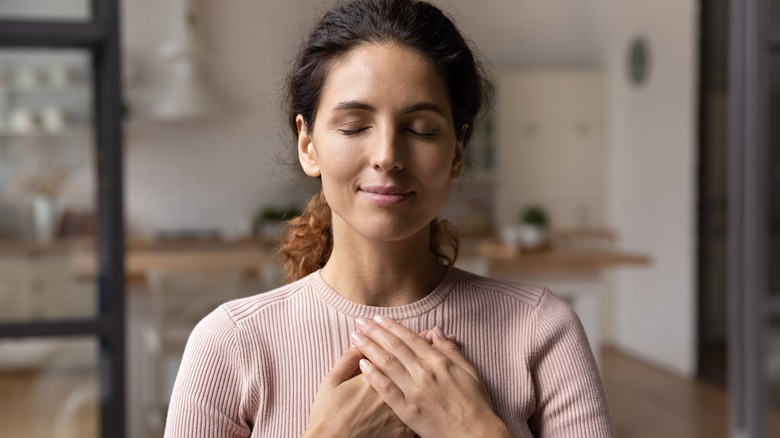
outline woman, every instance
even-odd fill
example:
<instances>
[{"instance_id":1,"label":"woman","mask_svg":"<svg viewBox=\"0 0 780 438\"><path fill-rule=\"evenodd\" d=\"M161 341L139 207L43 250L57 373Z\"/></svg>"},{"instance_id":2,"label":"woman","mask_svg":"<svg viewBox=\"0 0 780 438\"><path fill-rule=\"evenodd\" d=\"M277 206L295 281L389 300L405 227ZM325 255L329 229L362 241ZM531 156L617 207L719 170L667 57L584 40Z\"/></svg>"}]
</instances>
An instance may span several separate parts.
<instances>
[{"instance_id":1,"label":"woman","mask_svg":"<svg viewBox=\"0 0 780 438\"><path fill-rule=\"evenodd\" d=\"M614 437L599 374L579 321L568 306L544 288L493 280L453 268L458 243L451 228L436 218L445 206L451 185L463 169L464 149L482 107L487 84L469 47L451 21L435 6L416 0L354 0L328 11L303 43L288 80L290 126L295 132L299 162L306 174L322 182L322 192L313 198L302 215L291 222L289 235L282 248L291 283L273 291L227 303L205 318L193 331L183 359L170 404L166 436L243 437L247 436L368 437L380 436L463 437Z\"/></svg>"}]
</instances>

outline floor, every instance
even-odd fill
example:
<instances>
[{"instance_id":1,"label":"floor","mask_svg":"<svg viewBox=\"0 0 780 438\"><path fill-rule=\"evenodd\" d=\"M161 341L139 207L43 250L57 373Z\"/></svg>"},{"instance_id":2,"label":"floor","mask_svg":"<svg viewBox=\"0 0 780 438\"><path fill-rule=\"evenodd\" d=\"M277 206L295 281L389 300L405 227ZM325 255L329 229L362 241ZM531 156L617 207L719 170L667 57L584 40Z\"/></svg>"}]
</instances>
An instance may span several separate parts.
<instances>
[{"instance_id":1,"label":"floor","mask_svg":"<svg viewBox=\"0 0 780 438\"><path fill-rule=\"evenodd\" d=\"M7 438L60 438L75 437L84 438L97 437L99 428L96 403L97 393L94 373L71 370L45 374L28 371L16 371L0 373L0 436Z\"/></svg>"},{"instance_id":2,"label":"floor","mask_svg":"<svg viewBox=\"0 0 780 438\"><path fill-rule=\"evenodd\" d=\"M706 382L694 382L651 366L617 350L606 348L602 355L604 383L618 437L623 438L653 438L657 437L682 438L728 438L728 398L723 389ZM773 410L767 414L767 437L780 437L780 410Z\"/></svg>"},{"instance_id":3,"label":"floor","mask_svg":"<svg viewBox=\"0 0 780 438\"><path fill-rule=\"evenodd\" d=\"M655 438L660 437L701 438L726 438L728 425L727 396L723 390L708 383L692 382L647 365L614 349L604 349L602 360L604 383L618 437L624 438Z\"/></svg>"},{"instance_id":4,"label":"floor","mask_svg":"<svg viewBox=\"0 0 780 438\"><path fill-rule=\"evenodd\" d=\"M727 438L727 397L722 390L709 384L689 381L647 365L615 349L607 349L603 356L604 382L618 434L620 438L700 438ZM72 371L51 376L27 372L0 373L0 436L9 438L20 437L76 437L85 438L97 436L97 413L94 403L72 403L70 417L77 420L66 424L55 436L51 429L67 396L79 391L90 400L94 401L94 376ZM770 418L770 436L780 436L780 414Z\"/></svg>"}]
</instances>

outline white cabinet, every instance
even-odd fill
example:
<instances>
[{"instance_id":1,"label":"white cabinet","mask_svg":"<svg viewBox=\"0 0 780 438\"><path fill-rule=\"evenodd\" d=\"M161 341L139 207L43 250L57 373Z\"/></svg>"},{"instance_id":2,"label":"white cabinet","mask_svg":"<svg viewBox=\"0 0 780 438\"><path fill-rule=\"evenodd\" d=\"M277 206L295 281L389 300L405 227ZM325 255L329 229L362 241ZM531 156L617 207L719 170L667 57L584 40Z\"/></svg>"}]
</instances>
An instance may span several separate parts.
<instances>
[{"instance_id":1,"label":"white cabinet","mask_svg":"<svg viewBox=\"0 0 780 438\"><path fill-rule=\"evenodd\" d=\"M69 254L62 252L50 253L26 253L10 255L6 254L0 255L0 321L29 321L34 320L87 317L95 315L95 287L93 283L79 281L74 277Z\"/></svg>"},{"instance_id":2,"label":"white cabinet","mask_svg":"<svg viewBox=\"0 0 780 438\"><path fill-rule=\"evenodd\" d=\"M519 211L531 203L540 205L547 209L553 228L596 227L604 224L605 185L604 124L605 104L603 74L597 71L522 71L499 73L496 78L498 147L496 193L496 221L499 229L505 225L517 223Z\"/></svg>"}]
</instances>

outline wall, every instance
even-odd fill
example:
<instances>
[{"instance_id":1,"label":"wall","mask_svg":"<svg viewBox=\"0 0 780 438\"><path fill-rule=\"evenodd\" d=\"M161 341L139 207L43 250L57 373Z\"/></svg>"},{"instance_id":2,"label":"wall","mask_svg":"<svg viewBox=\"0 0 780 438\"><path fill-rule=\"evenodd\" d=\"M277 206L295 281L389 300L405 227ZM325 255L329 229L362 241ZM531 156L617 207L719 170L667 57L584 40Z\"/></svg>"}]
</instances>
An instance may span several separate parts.
<instances>
[{"instance_id":1,"label":"wall","mask_svg":"<svg viewBox=\"0 0 780 438\"><path fill-rule=\"evenodd\" d=\"M653 2L634 0L551 0L543 2L440 0L436 1L453 14L495 68L605 66L607 77L607 220L619 231L623 247L649 252L656 260L652 268L624 271L616 275L614 342L619 346L686 375L693 372L695 344L694 224L695 218L696 10L694 0L661 0ZM244 229L253 211L261 205L300 202L306 195L288 169L279 165L278 155L292 144L279 117L278 102L279 81L303 29L330 3L313 0L202 2L206 10L204 25L213 56L208 72L228 105L222 118L202 123L177 125L162 124L150 119L148 111L165 87L167 70L156 57L156 49L171 36L176 2L137 0L123 2L124 47L138 77L127 93L132 112L126 141L127 211L130 228L144 234L172 228L216 228L228 233ZM641 89L630 88L625 80L626 43L635 33L647 35L652 49L651 81ZM3 2L10 8L27 2L15 0Z\"/></svg>"},{"instance_id":2,"label":"wall","mask_svg":"<svg viewBox=\"0 0 780 438\"><path fill-rule=\"evenodd\" d=\"M159 2L151 0L135 0L123 3L124 43L128 63L135 72L127 93L132 115L127 128L126 155L126 193L128 222L133 232L143 234L175 229L216 229L228 234L245 230L254 211L263 205L285 206L291 203L302 203L309 192L297 189L305 178L297 179L293 167L283 165L282 161L294 157L289 149L295 146L280 118L278 96L286 62L297 43L301 27L314 12L313 2L258 2L246 0L230 2L229 6L203 1L204 34L212 59L206 70L207 77L223 97L225 109L217 119L199 122L161 123L153 119L150 112L163 91L170 72L157 56L158 47L173 36L177 2Z\"/></svg>"},{"instance_id":3,"label":"wall","mask_svg":"<svg viewBox=\"0 0 780 438\"><path fill-rule=\"evenodd\" d=\"M205 35L212 51L212 61L207 70L211 81L224 96L228 106L223 117L203 123L170 125L157 122L150 117L150 110L164 89L169 72L156 56L157 48L172 36L176 2L135 0L123 2L124 43L129 63L137 76L127 94L133 115L126 144L127 206L128 223L134 232L145 234L176 228L212 228L232 233L244 228L251 213L261 205L302 202L311 191L298 189L301 180L290 176L297 174L292 167L279 168L277 156L293 146L281 120L278 102L280 81L303 31L331 1L297 0L262 2L251 0L237 0L227 3L203 2ZM492 0L484 4L466 0L438 0L438 4L451 13L483 53L488 62L498 68L529 66L566 67L594 66L598 60L592 25L581 17L588 15L590 0L555 0L531 3L508 0Z\"/></svg>"},{"instance_id":4,"label":"wall","mask_svg":"<svg viewBox=\"0 0 780 438\"><path fill-rule=\"evenodd\" d=\"M441 5L451 12L496 70L532 67L557 68L604 66L607 79L607 221L621 234L620 246L648 253L655 259L652 268L624 269L615 275L614 326L608 331L618 346L685 375L693 373L695 348L694 228L696 92L695 1L664 0L650 3L637 0L559 0L543 2L490 1L485 4L463 0L439 1ZM199 124L165 125L149 119L147 111L165 86L166 70L155 57L156 48L170 36L175 3L138 0L124 3L125 45L139 72L138 82L128 93L136 115L127 132L127 209L131 226L143 232L180 227L238 230L260 204L288 202L289 195L301 194L294 179L280 177L275 155L291 144L278 115L278 82L303 30L326 5L314 0L263 2L237 0L223 5L203 2L206 7L206 36L213 51L211 78L225 96L230 108L221 119ZM650 83L637 90L625 81L626 43L635 33L648 36L652 52Z\"/></svg>"},{"instance_id":5,"label":"wall","mask_svg":"<svg viewBox=\"0 0 780 438\"><path fill-rule=\"evenodd\" d=\"M518 224L520 212L530 205L539 205L547 211L553 228L562 229L604 227L604 122L604 78L600 71L594 69L562 70L540 69L524 69L516 71L502 71L496 81L499 98L496 106L499 143L496 196L496 223L500 230L505 226Z\"/></svg>"},{"instance_id":6,"label":"wall","mask_svg":"<svg viewBox=\"0 0 780 438\"><path fill-rule=\"evenodd\" d=\"M668 369L687 375L695 373L696 309L695 267L697 79L697 9L694 0L668 0L649 2L637 0L602 0L599 4L602 22L605 63L608 77L607 184L607 220L620 232L621 246L648 252L654 259L651 268L623 269L614 275L614 314L613 341L617 346ZM626 78L626 57L628 41L635 35L645 35L651 49L650 77L647 83L638 88L630 85Z\"/></svg>"}]
</instances>

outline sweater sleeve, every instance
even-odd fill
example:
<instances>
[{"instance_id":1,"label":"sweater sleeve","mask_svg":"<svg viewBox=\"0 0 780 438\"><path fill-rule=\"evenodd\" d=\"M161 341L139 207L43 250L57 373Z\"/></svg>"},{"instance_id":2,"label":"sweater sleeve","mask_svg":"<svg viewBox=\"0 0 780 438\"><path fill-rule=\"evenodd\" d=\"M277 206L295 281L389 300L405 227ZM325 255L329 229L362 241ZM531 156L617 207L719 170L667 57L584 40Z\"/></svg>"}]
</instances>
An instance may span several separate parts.
<instances>
[{"instance_id":1,"label":"sweater sleeve","mask_svg":"<svg viewBox=\"0 0 780 438\"><path fill-rule=\"evenodd\" d=\"M580 320L569 305L545 289L536 311L536 322L532 370L536 396L536 410L529 423L536 437L551 438L575 437L584 438L614 438L615 434L608 409L606 398L597 366Z\"/></svg>"},{"instance_id":2,"label":"sweater sleeve","mask_svg":"<svg viewBox=\"0 0 780 438\"><path fill-rule=\"evenodd\" d=\"M229 438L250 437L251 431L243 415L246 386L245 366L238 341L238 329L234 321L222 305L198 323L189 337L175 382L169 406L165 432L165 438L202 437Z\"/></svg>"}]
</instances>

